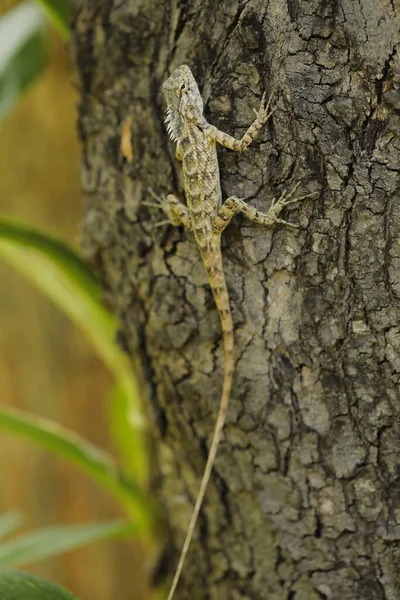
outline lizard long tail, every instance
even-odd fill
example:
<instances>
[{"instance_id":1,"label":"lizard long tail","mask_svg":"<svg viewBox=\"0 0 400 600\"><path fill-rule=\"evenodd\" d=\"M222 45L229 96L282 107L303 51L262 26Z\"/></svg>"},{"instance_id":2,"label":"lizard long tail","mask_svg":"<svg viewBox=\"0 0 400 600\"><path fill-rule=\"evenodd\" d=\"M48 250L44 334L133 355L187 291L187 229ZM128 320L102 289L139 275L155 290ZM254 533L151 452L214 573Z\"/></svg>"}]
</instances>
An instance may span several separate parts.
<instances>
[{"instance_id":1,"label":"lizard long tail","mask_svg":"<svg viewBox=\"0 0 400 600\"><path fill-rule=\"evenodd\" d=\"M233 334L233 326L229 298L222 266L222 257L220 249L214 247L212 253L203 255L203 260L220 318L223 336L224 352L224 374L222 394L216 424L207 461L197 496L179 561L169 593L168 600L172 600L193 535L194 530L202 504L221 438L230 397L234 365L233 354L234 341Z\"/></svg>"}]
</instances>

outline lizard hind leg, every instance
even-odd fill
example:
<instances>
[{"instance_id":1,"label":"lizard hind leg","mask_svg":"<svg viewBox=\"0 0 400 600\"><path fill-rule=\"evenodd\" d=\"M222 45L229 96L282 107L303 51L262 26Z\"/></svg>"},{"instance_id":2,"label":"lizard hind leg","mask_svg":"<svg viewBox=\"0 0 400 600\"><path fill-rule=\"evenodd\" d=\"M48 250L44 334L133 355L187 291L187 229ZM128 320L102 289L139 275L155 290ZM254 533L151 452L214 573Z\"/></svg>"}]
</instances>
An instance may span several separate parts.
<instances>
[{"instance_id":1,"label":"lizard hind leg","mask_svg":"<svg viewBox=\"0 0 400 600\"><path fill-rule=\"evenodd\" d=\"M298 225L286 221L279 218L280 213L287 205L299 202L318 193L316 192L310 193L293 199L293 195L300 184L300 182L287 194L285 189L277 200L273 200L268 212L264 213L260 211L248 204L243 200L234 196L228 198L223 204L214 220L213 225L217 231L222 232L227 226L236 213L241 212L250 220L258 224L265 226L272 226L278 223L294 228L298 228Z\"/></svg>"},{"instance_id":2,"label":"lizard hind leg","mask_svg":"<svg viewBox=\"0 0 400 600\"><path fill-rule=\"evenodd\" d=\"M170 194L167 196L158 196L150 187L148 190L154 201L142 201L141 205L162 210L168 218L159 222L155 225L156 227L170 224L174 226L183 226L191 231L192 225L188 207L179 200L174 194Z\"/></svg>"}]
</instances>

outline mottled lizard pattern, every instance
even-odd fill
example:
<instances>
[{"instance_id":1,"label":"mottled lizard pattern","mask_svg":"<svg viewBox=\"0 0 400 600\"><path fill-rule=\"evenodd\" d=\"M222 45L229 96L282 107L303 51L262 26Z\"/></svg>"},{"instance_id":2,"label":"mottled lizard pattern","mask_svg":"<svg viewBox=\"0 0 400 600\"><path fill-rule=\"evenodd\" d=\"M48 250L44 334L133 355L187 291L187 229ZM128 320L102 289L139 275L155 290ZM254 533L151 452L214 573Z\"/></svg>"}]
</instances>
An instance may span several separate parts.
<instances>
[{"instance_id":1,"label":"mottled lizard pattern","mask_svg":"<svg viewBox=\"0 0 400 600\"><path fill-rule=\"evenodd\" d=\"M224 350L224 375L221 401L207 462L172 585L167 599L172 600L179 579L211 473L225 420L231 390L234 365L233 351L234 345L232 317L229 298L224 275L221 251L221 235L236 212L241 212L252 221L260 225L269 226L280 223L295 227L297 226L277 218L284 207L311 195L291 199L297 186L289 194L283 193L277 201L273 202L267 213L262 213L236 197L230 197L222 205L219 170L216 148L216 142L234 151L242 151L251 143L273 112L268 112L269 102L265 103L265 94L254 121L242 138L238 140L209 124L203 115L203 102L197 84L188 66L182 65L165 82L162 89L167 101L167 125L169 136L177 145L176 157L182 161L183 168L186 206L175 195L170 195L164 200L158 199L156 206L161 207L168 216L168 221L176 226L183 225L193 233L204 265L221 321ZM151 202L143 203L152 206Z\"/></svg>"}]
</instances>

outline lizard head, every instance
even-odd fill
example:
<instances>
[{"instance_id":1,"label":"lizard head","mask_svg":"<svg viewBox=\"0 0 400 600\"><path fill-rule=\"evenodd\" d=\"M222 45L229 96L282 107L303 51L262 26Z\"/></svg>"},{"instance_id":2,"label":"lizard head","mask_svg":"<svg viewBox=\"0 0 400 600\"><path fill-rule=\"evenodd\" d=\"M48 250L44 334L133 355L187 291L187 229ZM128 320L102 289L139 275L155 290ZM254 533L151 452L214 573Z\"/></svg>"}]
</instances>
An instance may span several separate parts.
<instances>
[{"instance_id":1,"label":"lizard head","mask_svg":"<svg viewBox=\"0 0 400 600\"><path fill-rule=\"evenodd\" d=\"M185 65L183 65L175 70L162 86L162 90L167 101L167 122L171 123L173 118L178 114L181 118L185 118L199 124L203 121L203 102L197 84L189 67Z\"/></svg>"}]
</instances>

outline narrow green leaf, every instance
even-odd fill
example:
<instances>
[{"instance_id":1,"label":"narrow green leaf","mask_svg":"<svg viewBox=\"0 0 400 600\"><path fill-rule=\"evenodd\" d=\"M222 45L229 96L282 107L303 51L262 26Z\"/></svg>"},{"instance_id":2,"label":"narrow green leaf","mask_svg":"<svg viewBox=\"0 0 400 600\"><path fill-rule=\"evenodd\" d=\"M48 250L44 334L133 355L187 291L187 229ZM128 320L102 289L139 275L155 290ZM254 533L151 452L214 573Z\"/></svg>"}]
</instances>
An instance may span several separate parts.
<instances>
[{"instance_id":1,"label":"narrow green leaf","mask_svg":"<svg viewBox=\"0 0 400 600\"><path fill-rule=\"evenodd\" d=\"M18 247L29 249L37 250L49 257L60 267L69 274L72 279L94 299L100 300L102 292L100 282L84 261L71 249L48 233L41 232L29 224L5 215L0 215L0 240L13 242Z\"/></svg>"},{"instance_id":2,"label":"narrow green leaf","mask_svg":"<svg viewBox=\"0 0 400 600\"><path fill-rule=\"evenodd\" d=\"M129 476L133 476L137 470L137 460L132 429L132 423L130 418L129 399L117 383L111 387L109 394L108 411L108 422L112 438L114 441L118 455L123 462L124 468L126 472Z\"/></svg>"},{"instance_id":3,"label":"narrow green leaf","mask_svg":"<svg viewBox=\"0 0 400 600\"><path fill-rule=\"evenodd\" d=\"M145 434L145 423L142 412L142 403L137 383L133 375L130 359L118 347L115 341L116 320L101 304L101 288L99 283L83 261L74 252L54 238L37 230L30 226L0 215L0 255L16 268L52 299L84 332L116 379L116 384L125 398L127 417L131 430L130 438L132 471L136 481L145 489L148 482L149 472Z\"/></svg>"},{"instance_id":4,"label":"narrow green leaf","mask_svg":"<svg viewBox=\"0 0 400 600\"><path fill-rule=\"evenodd\" d=\"M9 567L17 567L48 558L83 546L97 541L126 536L131 536L136 532L131 523L120 521L89 524L74 526L62 526L48 527L21 535L0 545L0 568Z\"/></svg>"},{"instance_id":5,"label":"narrow green leaf","mask_svg":"<svg viewBox=\"0 0 400 600\"><path fill-rule=\"evenodd\" d=\"M54 25L63 36L63 37L68 38L70 32L69 28L70 18L70 4L68 0L37 0L47 14Z\"/></svg>"},{"instance_id":6,"label":"narrow green leaf","mask_svg":"<svg viewBox=\"0 0 400 600\"><path fill-rule=\"evenodd\" d=\"M17 530L20 526L22 522L22 516L17 512L8 512L0 516L0 539L4 538Z\"/></svg>"},{"instance_id":7,"label":"narrow green leaf","mask_svg":"<svg viewBox=\"0 0 400 600\"><path fill-rule=\"evenodd\" d=\"M75 595L56 584L34 574L10 569L0 570L0 596L1 600L79 600Z\"/></svg>"},{"instance_id":8,"label":"narrow green leaf","mask_svg":"<svg viewBox=\"0 0 400 600\"><path fill-rule=\"evenodd\" d=\"M6 12L0 19L0 122L6 116L29 84L33 82L41 71L45 63L45 48L43 36L43 17L39 8L33 2L25 2Z\"/></svg>"},{"instance_id":9,"label":"narrow green leaf","mask_svg":"<svg viewBox=\"0 0 400 600\"><path fill-rule=\"evenodd\" d=\"M8 430L36 443L73 463L81 470L89 475L122 504L135 525L137 530L146 534L150 531L152 519L152 512L148 498L142 493L138 487L124 477L111 457L76 434L48 420L28 414L15 408L0 406L0 428Z\"/></svg>"}]
</instances>

